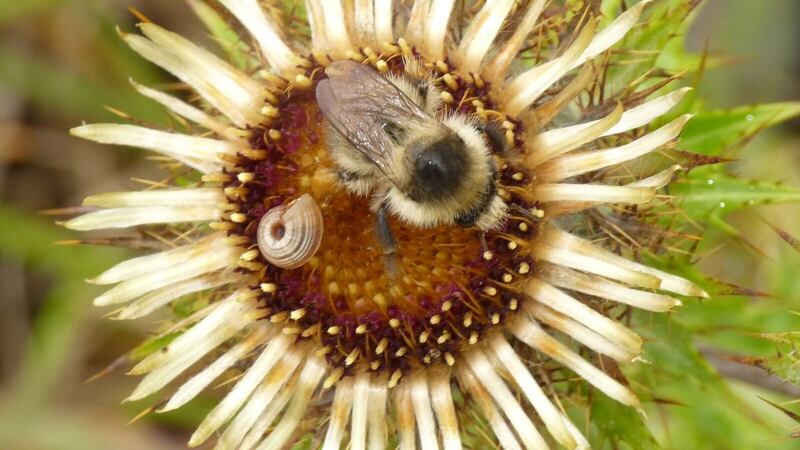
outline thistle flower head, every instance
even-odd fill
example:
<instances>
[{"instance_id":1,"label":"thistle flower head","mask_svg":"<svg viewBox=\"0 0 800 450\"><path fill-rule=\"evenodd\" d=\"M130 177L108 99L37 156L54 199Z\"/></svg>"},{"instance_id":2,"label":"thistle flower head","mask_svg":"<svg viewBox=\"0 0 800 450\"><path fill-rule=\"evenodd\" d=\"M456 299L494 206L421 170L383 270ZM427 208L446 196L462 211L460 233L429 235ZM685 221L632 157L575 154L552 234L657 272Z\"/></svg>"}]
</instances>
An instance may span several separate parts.
<instances>
[{"instance_id":1,"label":"thistle flower head","mask_svg":"<svg viewBox=\"0 0 800 450\"><path fill-rule=\"evenodd\" d=\"M638 222L679 169L676 164L651 171L637 161L674 143L689 117L685 115L652 130L648 125L675 107L687 89L652 95L659 87L606 92L602 75L613 47L637 24L648 1L641 1L612 19L595 18L593 9L547 2L418 0L410 4L388 0L307 0L307 27L289 12L256 0L219 0L214 4L236 24L254 65L237 67L186 39L149 22L140 24L141 34L121 34L137 53L171 73L197 94L188 101L134 82L134 88L188 123L188 133L124 124L91 124L72 129L74 135L98 142L142 148L160 154L182 182L142 191L100 194L85 199L92 211L66 222L68 229L85 230L143 227L173 247L120 263L92 280L112 287L94 300L98 306L118 306L118 319L139 319L183 297L202 295L203 303L166 332L179 335L162 349L139 362L130 373L145 376L129 399L149 397L174 382L177 388L159 410L176 410L233 369L241 371L223 398L200 425L188 444L197 446L218 434L218 448L280 449L308 435L320 447L429 449L587 447L589 442L567 416L551 375L555 366L565 367L615 401L638 408L633 391L590 360L629 363L641 358L642 339L618 320L628 307L664 313L680 303L674 295L706 297L704 290L681 278L630 260L604 234L605 227L617 227L628 239L624 223ZM466 121L483 131L495 167L494 182L505 209L500 224L485 231L449 223L420 227L389 214L388 225L396 242L396 268L388 269L371 199L344 188L330 150L331 134L314 92L331 63L353 60L386 77L410 81L421 74L431 80L438 116Z\"/></svg>"}]
</instances>

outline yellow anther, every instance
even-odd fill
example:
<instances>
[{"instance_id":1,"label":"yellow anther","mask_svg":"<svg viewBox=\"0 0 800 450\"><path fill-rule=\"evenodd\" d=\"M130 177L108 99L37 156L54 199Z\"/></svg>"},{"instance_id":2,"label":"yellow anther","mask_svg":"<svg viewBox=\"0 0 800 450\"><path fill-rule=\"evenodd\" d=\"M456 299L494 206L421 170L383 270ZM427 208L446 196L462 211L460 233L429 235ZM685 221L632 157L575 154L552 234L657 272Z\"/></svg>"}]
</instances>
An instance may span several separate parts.
<instances>
[{"instance_id":1,"label":"yellow anther","mask_svg":"<svg viewBox=\"0 0 800 450\"><path fill-rule=\"evenodd\" d=\"M398 369L392 374L386 386L390 389L395 388L402 376L402 372Z\"/></svg>"},{"instance_id":2,"label":"yellow anther","mask_svg":"<svg viewBox=\"0 0 800 450\"><path fill-rule=\"evenodd\" d=\"M426 329L426 331L421 332L418 339L419 343L423 344L426 343L429 337L429 333Z\"/></svg>"},{"instance_id":3,"label":"yellow anther","mask_svg":"<svg viewBox=\"0 0 800 450\"><path fill-rule=\"evenodd\" d=\"M447 104L451 104L455 102L455 100L453 96L450 92L446 91L442 91L440 95L442 101Z\"/></svg>"},{"instance_id":4,"label":"yellow anther","mask_svg":"<svg viewBox=\"0 0 800 450\"><path fill-rule=\"evenodd\" d=\"M375 354L377 355L381 355L385 351L387 347L389 342L387 338L382 338L379 342L375 349Z\"/></svg>"},{"instance_id":5,"label":"yellow anther","mask_svg":"<svg viewBox=\"0 0 800 450\"><path fill-rule=\"evenodd\" d=\"M456 79L449 73L448 73L443 76L443 80L448 87L450 89L454 91L458 90L458 84Z\"/></svg>"},{"instance_id":6,"label":"yellow anther","mask_svg":"<svg viewBox=\"0 0 800 450\"><path fill-rule=\"evenodd\" d=\"M294 83L294 87L300 89L307 89L311 87L312 85L312 81L306 76L302 74L298 74L295 78Z\"/></svg>"},{"instance_id":7,"label":"yellow anther","mask_svg":"<svg viewBox=\"0 0 800 450\"><path fill-rule=\"evenodd\" d=\"M275 141L280 141L282 137L282 135L280 131L276 129L270 129L267 134L270 140Z\"/></svg>"},{"instance_id":8,"label":"yellow anther","mask_svg":"<svg viewBox=\"0 0 800 450\"><path fill-rule=\"evenodd\" d=\"M237 175L237 179L242 183L247 183L253 181L255 177L253 173L247 172L242 172Z\"/></svg>"},{"instance_id":9,"label":"yellow anther","mask_svg":"<svg viewBox=\"0 0 800 450\"><path fill-rule=\"evenodd\" d=\"M325 380L323 383L323 389L329 389L335 385L344 374L344 369L340 367L334 370Z\"/></svg>"},{"instance_id":10,"label":"yellow anther","mask_svg":"<svg viewBox=\"0 0 800 450\"><path fill-rule=\"evenodd\" d=\"M252 261L256 259L259 255L260 254L259 250L255 249L254 249L244 252L240 257L240 259L246 261Z\"/></svg>"},{"instance_id":11,"label":"yellow anther","mask_svg":"<svg viewBox=\"0 0 800 450\"><path fill-rule=\"evenodd\" d=\"M300 308L291 312L290 317L293 320L299 320L306 315L306 311L304 308Z\"/></svg>"},{"instance_id":12,"label":"yellow anther","mask_svg":"<svg viewBox=\"0 0 800 450\"><path fill-rule=\"evenodd\" d=\"M385 60L380 59L382 60L378 60L376 64L376 68L379 72L383 73L387 73L389 69L388 65Z\"/></svg>"},{"instance_id":13,"label":"yellow anther","mask_svg":"<svg viewBox=\"0 0 800 450\"><path fill-rule=\"evenodd\" d=\"M230 215L230 220L235 223L243 223L247 221L247 215L239 212Z\"/></svg>"},{"instance_id":14,"label":"yellow anther","mask_svg":"<svg viewBox=\"0 0 800 450\"><path fill-rule=\"evenodd\" d=\"M275 119L275 118L279 117L280 113L278 109L271 105L267 105L267 106L262 107L261 112L263 115L269 118Z\"/></svg>"},{"instance_id":15,"label":"yellow anther","mask_svg":"<svg viewBox=\"0 0 800 450\"><path fill-rule=\"evenodd\" d=\"M360 354L360 349L358 348L354 348L350 353L345 360L345 364L346 366L350 366L355 363L358 359Z\"/></svg>"}]
</instances>

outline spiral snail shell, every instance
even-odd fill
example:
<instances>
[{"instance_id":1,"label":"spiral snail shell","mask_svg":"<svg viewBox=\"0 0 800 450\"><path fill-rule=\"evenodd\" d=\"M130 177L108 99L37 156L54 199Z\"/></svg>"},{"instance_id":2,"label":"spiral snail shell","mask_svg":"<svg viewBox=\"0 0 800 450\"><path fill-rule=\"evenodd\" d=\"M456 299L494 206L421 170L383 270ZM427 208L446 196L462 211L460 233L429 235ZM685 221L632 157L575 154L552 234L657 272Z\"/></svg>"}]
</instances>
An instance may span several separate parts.
<instances>
[{"instance_id":1,"label":"spiral snail shell","mask_svg":"<svg viewBox=\"0 0 800 450\"><path fill-rule=\"evenodd\" d=\"M323 234L323 219L321 209L313 198L308 194L304 194L289 204L275 207L269 210L261 219L257 232L257 239L259 250L267 261L278 267L286 269L292 269L300 267L310 260L319 248Z\"/></svg>"}]
</instances>

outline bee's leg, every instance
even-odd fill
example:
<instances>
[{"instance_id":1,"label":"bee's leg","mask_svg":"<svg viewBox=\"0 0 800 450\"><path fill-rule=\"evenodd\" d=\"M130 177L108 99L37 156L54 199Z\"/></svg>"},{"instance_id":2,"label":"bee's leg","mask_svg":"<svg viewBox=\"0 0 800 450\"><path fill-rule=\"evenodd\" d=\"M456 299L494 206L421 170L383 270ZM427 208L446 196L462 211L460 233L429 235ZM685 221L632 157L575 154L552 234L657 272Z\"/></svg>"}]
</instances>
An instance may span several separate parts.
<instances>
[{"instance_id":1,"label":"bee's leg","mask_svg":"<svg viewBox=\"0 0 800 450\"><path fill-rule=\"evenodd\" d=\"M388 210L385 204L379 207L376 213L376 231L377 237L383 247L384 259L386 270L391 279L397 275L397 243L388 222Z\"/></svg>"}]
</instances>

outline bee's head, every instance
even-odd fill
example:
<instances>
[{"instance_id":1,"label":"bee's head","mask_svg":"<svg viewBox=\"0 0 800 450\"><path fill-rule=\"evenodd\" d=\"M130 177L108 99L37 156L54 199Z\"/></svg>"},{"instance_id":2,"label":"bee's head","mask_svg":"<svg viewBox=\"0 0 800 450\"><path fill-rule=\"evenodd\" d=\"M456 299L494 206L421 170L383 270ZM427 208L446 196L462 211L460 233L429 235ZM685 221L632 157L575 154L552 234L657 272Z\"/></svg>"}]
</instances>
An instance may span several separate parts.
<instances>
[{"instance_id":1,"label":"bee's head","mask_svg":"<svg viewBox=\"0 0 800 450\"><path fill-rule=\"evenodd\" d=\"M456 133L448 132L436 138L424 138L408 143L408 154L410 170L410 185L408 191L409 197L413 200L420 203L431 202L454 196L463 185L470 169L472 162L466 153L464 141Z\"/></svg>"},{"instance_id":2,"label":"bee's head","mask_svg":"<svg viewBox=\"0 0 800 450\"><path fill-rule=\"evenodd\" d=\"M505 209L504 204L497 194L496 169L484 135L470 122L459 116L444 119L440 132L421 135L411 136L405 144L405 154L408 177L407 185L390 196L390 206L394 213L412 224L426 226L448 223L467 227L476 226L483 229L493 228L501 222Z\"/></svg>"}]
</instances>

